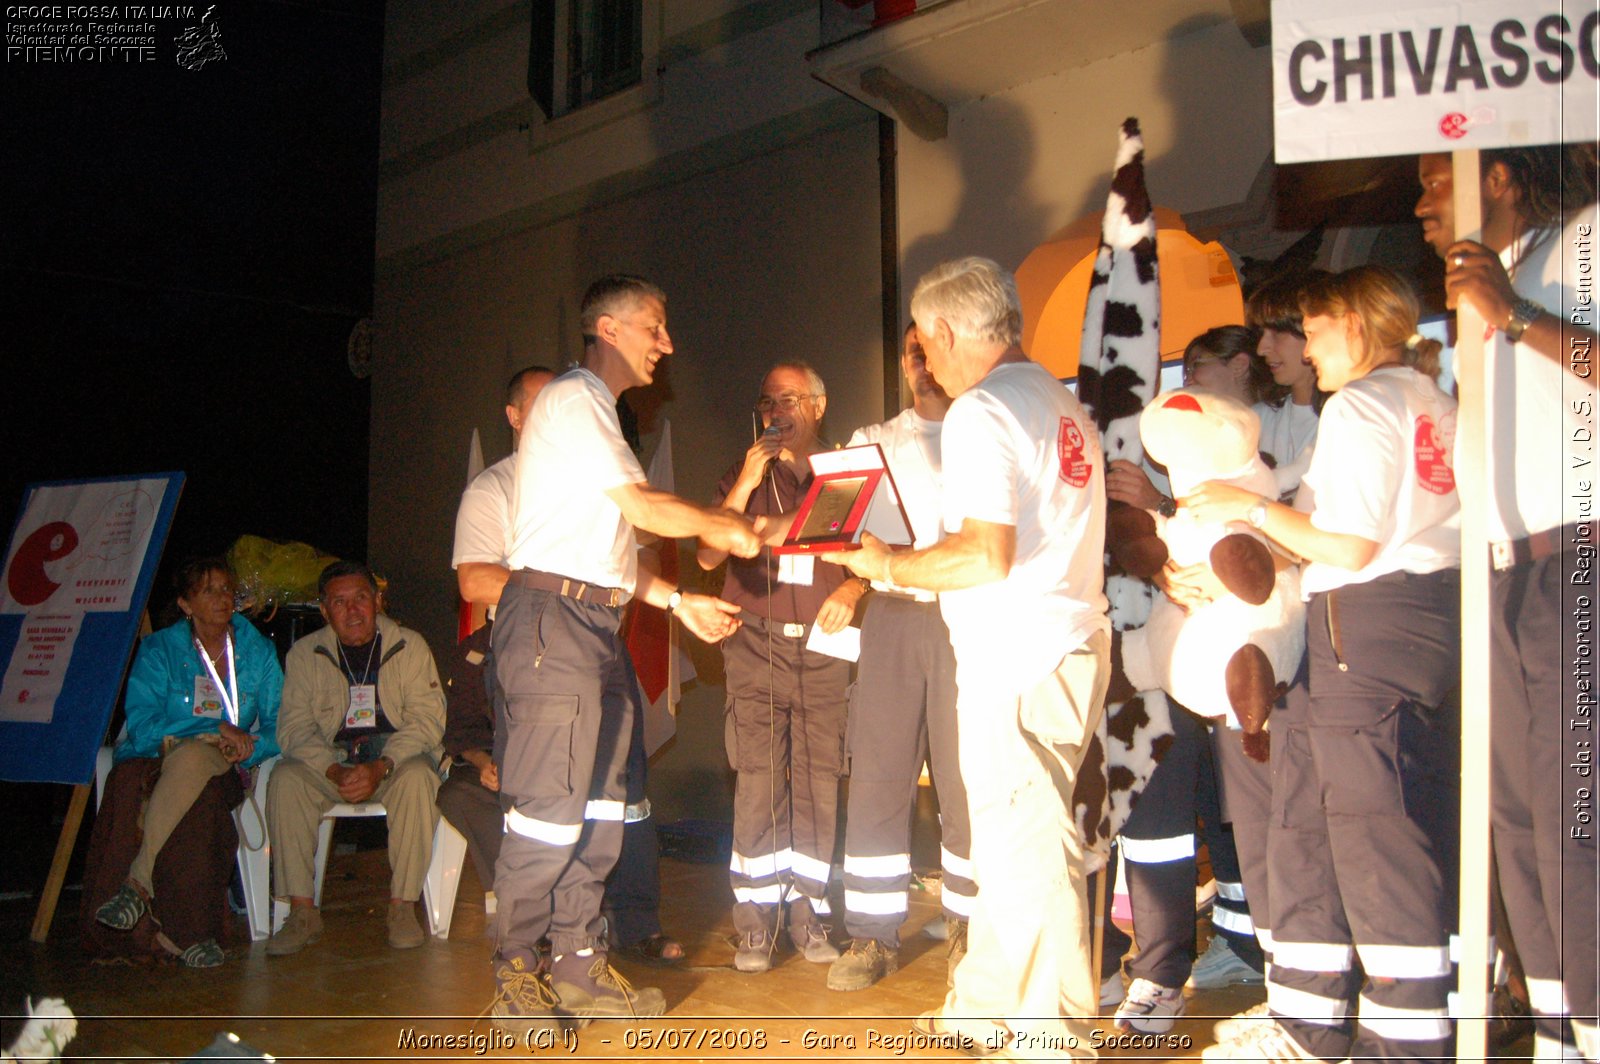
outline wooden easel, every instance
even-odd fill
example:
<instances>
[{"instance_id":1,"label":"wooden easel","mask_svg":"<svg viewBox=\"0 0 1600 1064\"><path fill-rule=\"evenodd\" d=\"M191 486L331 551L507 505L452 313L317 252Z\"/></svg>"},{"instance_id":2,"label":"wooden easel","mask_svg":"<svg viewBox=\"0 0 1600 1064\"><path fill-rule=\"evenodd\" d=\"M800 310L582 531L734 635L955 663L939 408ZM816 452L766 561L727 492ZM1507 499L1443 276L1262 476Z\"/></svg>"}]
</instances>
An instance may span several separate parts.
<instances>
[{"instance_id":1,"label":"wooden easel","mask_svg":"<svg viewBox=\"0 0 1600 1064\"><path fill-rule=\"evenodd\" d=\"M44 944L49 932L92 788L94 783L74 785L65 818L29 936L31 941L38 944ZM152 634L153 628L147 608L142 614L139 632L140 639ZM124 663L124 681L128 663Z\"/></svg>"}]
</instances>

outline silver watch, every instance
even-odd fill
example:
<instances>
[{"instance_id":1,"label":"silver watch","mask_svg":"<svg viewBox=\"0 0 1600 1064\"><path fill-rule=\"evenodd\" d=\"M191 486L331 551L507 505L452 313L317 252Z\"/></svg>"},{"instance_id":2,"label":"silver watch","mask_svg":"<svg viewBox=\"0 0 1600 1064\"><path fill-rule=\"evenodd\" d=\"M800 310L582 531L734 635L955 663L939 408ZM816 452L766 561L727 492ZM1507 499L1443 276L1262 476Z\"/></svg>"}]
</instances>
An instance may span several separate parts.
<instances>
[{"instance_id":1,"label":"silver watch","mask_svg":"<svg viewBox=\"0 0 1600 1064\"><path fill-rule=\"evenodd\" d=\"M684 596L681 589L675 589L669 596L666 606L666 611L669 615L674 614L680 605Z\"/></svg>"},{"instance_id":2,"label":"silver watch","mask_svg":"<svg viewBox=\"0 0 1600 1064\"><path fill-rule=\"evenodd\" d=\"M1246 511L1246 520L1253 528L1260 529L1264 528L1268 513L1269 507L1267 500L1260 499Z\"/></svg>"}]
</instances>

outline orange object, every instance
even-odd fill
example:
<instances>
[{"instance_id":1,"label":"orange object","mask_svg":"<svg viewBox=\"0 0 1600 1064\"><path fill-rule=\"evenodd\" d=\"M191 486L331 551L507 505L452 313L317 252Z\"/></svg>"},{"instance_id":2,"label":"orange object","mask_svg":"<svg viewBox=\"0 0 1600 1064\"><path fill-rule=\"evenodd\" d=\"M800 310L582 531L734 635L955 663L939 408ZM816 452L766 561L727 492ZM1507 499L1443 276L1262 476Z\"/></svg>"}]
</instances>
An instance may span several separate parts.
<instances>
[{"instance_id":1,"label":"orange object","mask_svg":"<svg viewBox=\"0 0 1600 1064\"><path fill-rule=\"evenodd\" d=\"M1058 377L1068 379L1077 377L1085 308L1103 217L1097 213L1072 222L1033 250L1015 272L1024 318L1023 349ZM1171 209L1156 207L1157 243L1161 293L1160 349L1163 363L1179 360L1189 341L1212 327L1244 322L1243 296L1238 277L1225 250L1216 242L1202 244L1188 233L1180 215Z\"/></svg>"}]
</instances>

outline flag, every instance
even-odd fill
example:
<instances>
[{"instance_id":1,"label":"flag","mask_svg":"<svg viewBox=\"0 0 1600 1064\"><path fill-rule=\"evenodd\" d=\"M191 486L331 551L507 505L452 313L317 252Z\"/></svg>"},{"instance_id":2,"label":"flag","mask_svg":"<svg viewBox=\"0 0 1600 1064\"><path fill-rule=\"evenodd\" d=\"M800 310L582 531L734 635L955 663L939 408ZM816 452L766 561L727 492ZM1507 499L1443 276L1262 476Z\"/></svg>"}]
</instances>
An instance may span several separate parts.
<instances>
[{"instance_id":1,"label":"flag","mask_svg":"<svg viewBox=\"0 0 1600 1064\"><path fill-rule=\"evenodd\" d=\"M652 755L675 734L677 705L681 698L682 682L694 679L693 667L679 645L679 630L665 610L636 600L629 618L626 640L645 698L645 743L647 756ZM675 492L671 427L670 422L664 420L658 444L647 471L647 480L652 487L665 492ZM680 567L677 540L663 538L656 541L661 579L672 586L679 586Z\"/></svg>"}]
</instances>

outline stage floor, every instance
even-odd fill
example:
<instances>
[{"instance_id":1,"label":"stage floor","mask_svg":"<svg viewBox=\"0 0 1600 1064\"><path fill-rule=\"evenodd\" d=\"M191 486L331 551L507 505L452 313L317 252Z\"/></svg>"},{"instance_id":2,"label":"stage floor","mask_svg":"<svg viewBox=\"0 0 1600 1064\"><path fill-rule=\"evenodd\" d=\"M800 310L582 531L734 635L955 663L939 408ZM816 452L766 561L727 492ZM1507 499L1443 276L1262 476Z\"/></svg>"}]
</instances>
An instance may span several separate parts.
<instances>
[{"instance_id":1,"label":"stage floor","mask_svg":"<svg viewBox=\"0 0 1600 1064\"><path fill-rule=\"evenodd\" d=\"M0 955L10 982L30 970L33 992L63 997L81 1020L68 1054L84 1060L182 1060L226 1031L279 1060L400 1060L528 1057L526 1046L487 1048L492 1029L479 1016L489 1002L491 979L482 892L470 867L464 872L449 940L431 939L419 949L395 952L385 944L383 918L388 871L382 850L335 854L328 867L322 939L294 957L268 958L260 941L231 951L222 968L192 972L178 967L87 964L77 950L73 893L66 894L47 947L26 943L27 903L7 902L7 931ZM921 1059L968 1059L951 1050L904 1047L895 1040L910 1037L909 1018L939 1003L945 990L945 946L918 931L939 913L935 896L914 892L897 972L864 992L836 993L825 989L826 965L813 965L786 948L768 973L744 976L730 968L734 950L726 868L664 859L661 865L666 930L683 942L689 957L681 967L659 968L622 961L617 965L635 985L659 985L667 996L669 1013L655 1021L592 1023L568 1045L535 1048L532 1056L575 1059L797 1059L843 1061L902 1056ZM1211 1022L1263 999L1260 986L1195 993L1165 1047L1107 1049L1101 1055L1120 1060L1194 1059L1210 1041ZM440 1035L461 1038L452 1049Z\"/></svg>"}]
</instances>

